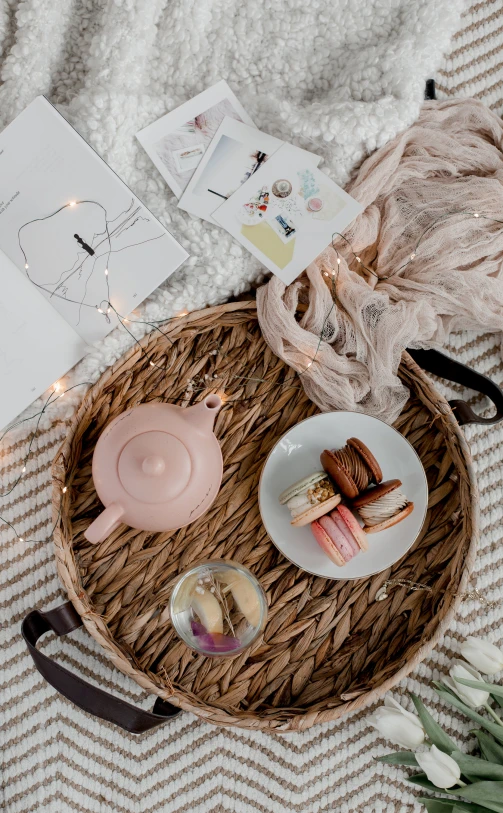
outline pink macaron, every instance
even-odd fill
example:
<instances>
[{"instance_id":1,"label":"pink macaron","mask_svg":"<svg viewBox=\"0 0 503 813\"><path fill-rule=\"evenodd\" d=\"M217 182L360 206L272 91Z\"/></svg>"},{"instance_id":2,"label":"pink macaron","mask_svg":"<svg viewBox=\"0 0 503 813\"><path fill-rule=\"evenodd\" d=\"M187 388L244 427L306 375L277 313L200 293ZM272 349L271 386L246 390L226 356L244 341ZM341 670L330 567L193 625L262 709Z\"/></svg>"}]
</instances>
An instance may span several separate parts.
<instances>
[{"instance_id":1,"label":"pink macaron","mask_svg":"<svg viewBox=\"0 0 503 813\"><path fill-rule=\"evenodd\" d=\"M311 529L314 537L322 549L337 566L342 567L357 555L361 549L368 550L368 545L366 536L353 515L345 506L338 506L335 510L311 523Z\"/></svg>"}]
</instances>

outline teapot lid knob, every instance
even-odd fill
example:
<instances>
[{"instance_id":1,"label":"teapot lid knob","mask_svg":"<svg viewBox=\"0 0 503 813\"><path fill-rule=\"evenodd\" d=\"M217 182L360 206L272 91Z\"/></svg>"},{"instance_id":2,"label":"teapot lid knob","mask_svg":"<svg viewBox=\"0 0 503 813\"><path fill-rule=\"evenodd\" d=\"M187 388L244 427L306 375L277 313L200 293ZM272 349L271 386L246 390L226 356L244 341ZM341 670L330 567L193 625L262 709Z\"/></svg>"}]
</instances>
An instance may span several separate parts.
<instances>
[{"instance_id":1,"label":"teapot lid knob","mask_svg":"<svg viewBox=\"0 0 503 813\"><path fill-rule=\"evenodd\" d=\"M176 437L167 432L155 430L135 435L124 447L119 457L117 471L121 483L126 492L137 501L149 504L165 503L178 497L188 485L192 474L192 466L190 454L182 442Z\"/></svg>"},{"instance_id":2,"label":"teapot lid knob","mask_svg":"<svg viewBox=\"0 0 503 813\"><path fill-rule=\"evenodd\" d=\"M162 456L156 455L152 455L145 457L142 463L142 470L146 475L151 476L158 476L162 475L165 470L165 462Z\"/></svg>"}]
</instances>

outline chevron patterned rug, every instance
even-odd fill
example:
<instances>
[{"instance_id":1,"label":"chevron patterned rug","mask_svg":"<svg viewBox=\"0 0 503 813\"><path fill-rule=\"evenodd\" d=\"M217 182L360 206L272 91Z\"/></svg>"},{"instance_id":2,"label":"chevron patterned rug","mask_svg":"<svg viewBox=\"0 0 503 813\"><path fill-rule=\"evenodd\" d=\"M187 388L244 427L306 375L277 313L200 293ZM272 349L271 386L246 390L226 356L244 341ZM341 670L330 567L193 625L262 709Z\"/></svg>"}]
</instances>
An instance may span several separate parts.
<instances>
[{"instance_id":1,"label":"chevron patterned rug","mask_svg":"<svg viewBox=\"0 0 503 813\"><path fill-rule=\"evenodd\" d=\"M39 435L30 464L29 476L1 506L1 514L14 524L19 534L42 540L26 546L6 534L0 575L3 585L2 616L9 619L3 630L2 685L8 702L0 727L3 750L3 809L8 813L49 813L63 811L102 813L204 813L236 810L242 813L317 813L321 811L372 813L418 813L422 810L402 768L378 764L374 757L390 749L366 721L371 709L355 714L344 721L317 727L299 735L279 736L210 727L187 713L144 737L129 735L82 712L55 694L35 671L19 634L20 621L29 609L53 607L65 598L56 575L51 545L45 541L49 530L50 462L66 431L62 420ZM503 112L503 13L500 0L487 0L468 8L436 79L440 98L477 96L498 113ZM482 521L482 536L474 582L490 601L503 601L503 455L503 429L468 427L466 433L479 475ZM442 642L414 674L397 687L393 695L408 704L407 689L420 694L452 737L466 743L468 728L451 709L438 703L429 682L440 677L457 651L459 642L469 634L486 635L501 646L503 633L501 604L487 610L467 600ZM149 709L153 701L112 667L95 642L81 629L65 641L50 640L43 650L101 687L116 691L130 701ZM503 385L503 369L499 336L456 335L448 351ZM25 438L19 438L9 446L2 444L3 488L12 483L25 449ZM481 412L486 404L473 402Z\"/></svg>"}]
</instances>

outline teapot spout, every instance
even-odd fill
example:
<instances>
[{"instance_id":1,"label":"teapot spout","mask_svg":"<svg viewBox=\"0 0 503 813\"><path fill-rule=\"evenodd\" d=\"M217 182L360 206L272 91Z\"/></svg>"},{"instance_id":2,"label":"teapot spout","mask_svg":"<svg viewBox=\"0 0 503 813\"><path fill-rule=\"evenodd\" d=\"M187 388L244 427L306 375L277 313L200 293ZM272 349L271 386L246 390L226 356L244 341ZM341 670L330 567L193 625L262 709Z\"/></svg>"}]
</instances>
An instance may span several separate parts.
<instances>
[{"instance_id":1,"label":"teapot spout","mask_svg":"<svg viewBox=\"0 0 503 813\"><path fill-rule=\"evenodd\" d=\"M185 410L184 419L192 423L194 427L199 429L205 433L212 432L216 416L222 405L222 400L217 394L212 394L207 396L204 400L190 407Z\"/></svg>"}]
</instances>

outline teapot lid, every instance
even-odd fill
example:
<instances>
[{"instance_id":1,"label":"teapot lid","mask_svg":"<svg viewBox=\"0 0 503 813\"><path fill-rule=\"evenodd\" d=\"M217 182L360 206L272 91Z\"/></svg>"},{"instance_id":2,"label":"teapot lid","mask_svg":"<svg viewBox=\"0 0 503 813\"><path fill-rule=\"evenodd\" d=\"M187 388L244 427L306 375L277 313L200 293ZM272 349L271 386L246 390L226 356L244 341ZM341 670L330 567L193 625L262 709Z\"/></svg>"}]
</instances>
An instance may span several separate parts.
<instances>
[{"instance_id":1,"label":"teapot lid","mask_svg":"<svg viewBox=\"0 0 503 813\"><path fill-rule=\"evenodd\" d=\"M169 501L178 496L188 484L192 467L190 454L184 444L172 434L162 431L147 431L133 437L123 448L118 461L118 475L123 487L128 494L141 502L153 504Z\"/></svg>"}]
</instances>

